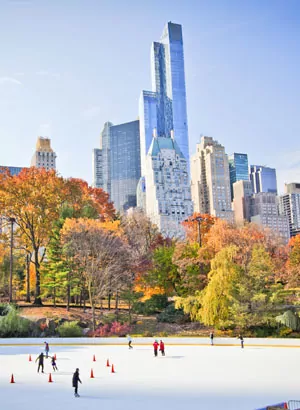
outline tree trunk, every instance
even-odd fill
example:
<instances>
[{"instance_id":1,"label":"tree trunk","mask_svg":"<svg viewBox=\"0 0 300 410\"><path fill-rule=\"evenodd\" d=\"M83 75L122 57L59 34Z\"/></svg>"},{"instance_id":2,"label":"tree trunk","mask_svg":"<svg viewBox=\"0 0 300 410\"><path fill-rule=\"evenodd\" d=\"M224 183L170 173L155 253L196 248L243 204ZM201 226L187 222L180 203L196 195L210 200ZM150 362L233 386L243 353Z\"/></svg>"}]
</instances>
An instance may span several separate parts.
<instances>
[{"instance_id":1,"label":"tree trunk","mask_svg":"<svg viewBox=\"0 0 300 410\"><path fill-rule=\"evenodd\" d=\"M91 282L89 282L88 287L89 299L92 312L92 323L93 331L95 331L96 326L95 313L95 309L93 297L92 292L92 286Z\"/></svg>"},{"instance_id":2,"label":"tree trunk","mask_svg":"<svg viewBox=\"0 0 300 410\"><path fill-rule=\"evenodd\" d=\"M41 295L41 289L40 276L40 272L39 255L39 250L37 247L34 251L35 261L34 260L35 268L36 279L35 296L34 305L40 306L44 305L42 304Z\"/></svg>"},{"instance_id":3,"label":"tree trunk","mask_svg":"<svg viewBox=\"0 0 300 410\"><path fill-rule=\"evenodd\" d=\"M67 284L68 282L67 287L67 308L66 308L68 312L70 309L70 274L68 271L67 280Z\"/></svg>"},{"instance_id":4,"label":"tree trunk","mask_svg":"<svg viewBox=\"0 0 300 410\"><path fill-rule=\"evenodd\" d=\"M31 257L31 253L27 253L26 256L26 302L29 303L31 302L30 297L30 269Z\"/></svg>"},{"instance_id":5,"label":"tree trunk","mask_svg":"<svg viewBox=\"0 0 300 410\"><path fill-rule=\"evenodd\" d=\"M117 290L116 294L115 305L115 312L117 321L118 321L119 315L119 307L118 309L119 295Z\"/></svg>"},{"instance_id":6,"label":"tree trunk","mask_svg":"<svg viewBox=\"0 0 300 410\"><path fill-rule=\"evenodd\" d=\"M53 303L55 309L56 307L56 287L54 287L53 296Z\"/></svg>"},{"instance_id":7,"label":"tree trunk","mask_svg":"<svg viewBox=\"0 0 300 410\"><path fill-rule=\"evenodd\" d=\"M109 289L108 298L108 309L110 312L111 308L111 292Z\"/></svg>"}]
</instances>

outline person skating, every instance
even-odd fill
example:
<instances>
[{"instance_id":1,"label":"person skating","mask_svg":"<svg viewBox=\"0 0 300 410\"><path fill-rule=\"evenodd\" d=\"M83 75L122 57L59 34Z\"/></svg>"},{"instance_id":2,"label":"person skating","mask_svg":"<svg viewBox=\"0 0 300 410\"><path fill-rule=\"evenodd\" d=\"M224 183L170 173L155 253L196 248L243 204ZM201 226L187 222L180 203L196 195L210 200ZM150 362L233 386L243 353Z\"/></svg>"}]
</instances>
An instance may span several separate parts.
<instances>
[{"instance_id":1,"label":"person skating","mask_svg":"<svg viewBox=\"0 0 300 410\"><path fill-rule=\"evenodd\" d=\"M39 373L40 368L42 369L42 373L44 373L44 353L42 352L37 358L35 362L39 361L38 362L38 367L37 372Z\"/></svg>"},{"instance_id":2,"label":"person skating","mask_svg":"<svg viewBox=\"0 0 300 410\"><path fill-rule=\"evenodd\" d=\"M82 385L82 383L79 376L79 368L76 368L76 370L73 375L72 381L72 385L74 388L75 389L74 393L75 397L80 397L78 393L78 383L79 381Z\"/></svg>"},{"instance_id":3,"label":"person skating","mask_svg":"<svg viewBox=\"0 0 300 410\"><path fill-rule=\"evenodd\" d=\"M58 368L57 368L55 356L54 355L51 359L51 363L53 370L54 371L58 371Z\"/></svg>"},{"instance_id":4,"label":"person skating","mask_svg":"<svg viewBox=\"0 0 300 410\"><path fill-rule=\"evenodd\" d=\"M238 336L238 340L239 338L241 343L241 347L243 350L244 346L244 340L242 335L241 334Z\"/></svg>"},{"instance_id":5,"label":"person skating","mask_svg":"<svg viewBox=\"0 0 300 410\"><path fill-rule=\"evenodd\" d=\"M127 337L129 349L132 349L133 348L132 343L132 339L130 335L127 335Z\"/></svg>"},{"instance_id":6,"label":"person skating","mask_svg":"<svg viewBox=\"0 0 300 410\"><path fill-rule=\"evenodd\" d=\"M159 349L163 357L164 355L165 357L165 346L163 341L161 339L160 342Z\"/></svg>"},{"instance_id":7,"label":"person skating","mask_svg":"<svg viewBox=\"0 0 300 410\"><path fill-rule=\"evenodd\" d=\"M156 358L158 354L158 350L159 344L157 340L155 340L154 344L153 342L154 351L154 355Z\"/></svg>"},{"instance_id":8,"label":"person skating","mask_svg":"<svg viewBox=\"0 0 300 410\"><path fill-rule=\"evenodd\" d=\"M49 350L50 350L49 345L46 341L45 343L44 341L45 347L46 358L48 358Z\"/></svg>"},{"instance_id":9,"label":"person skating","mask_svg":"<svg viewBox=\"0 0 300 410\"><path fill-rule=\"evenodd\" d=\"M210 343L212 347L214 344L214 333L213 330L210 334Z\"/></svg>"}]
</instances>

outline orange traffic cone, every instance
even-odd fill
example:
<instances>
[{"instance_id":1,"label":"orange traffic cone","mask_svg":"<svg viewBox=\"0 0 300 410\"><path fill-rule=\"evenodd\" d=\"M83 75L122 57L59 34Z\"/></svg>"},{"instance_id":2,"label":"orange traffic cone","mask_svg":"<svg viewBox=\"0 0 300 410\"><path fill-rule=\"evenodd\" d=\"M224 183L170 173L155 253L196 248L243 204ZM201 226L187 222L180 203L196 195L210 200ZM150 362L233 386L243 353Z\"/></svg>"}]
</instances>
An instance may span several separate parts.
<instances>
[{"instance_id":1,"label":"orange traffic cone","mask_svg":"<svg viewBox=\"0 0 300 410\"><path fill-rule=\"evenodd\" d=\"M90 378L94 378L93 369L91 369L91 371Z\"/></svg>"},{"instance_id":2,"label":"orange traffic cone","mask_svg":"<svg viewBox=\"0 0 300 410\"><path fill-rule=\"evenodd\" d=\"M106 366L109 367L110 367L109 360L110 359L107 359L107 363Z\"/></svg>"},{"instance_id":3,"label":"orange traffic cone","mask_svg":"<svg viewBox=\"0 0 300 410\"><path fill-rule=\"evenodd\" d=\"M111 373L115 373L114 366L112 363Z\"/></svg>"},{"instance_id":4,"label":"orange traffic cone","mask_svg":"<svg viewBox=\"0 0 300 410\"><path fill-rule=\"evenodd\" d=\"M94 354L93 357L93 362L96 362L96 359Z\"/></svg>"},{"instance_id":5,"label":"orange traffic cone","mask_svg":"<svg viewBox=\"0 0 300 410\"><path fill-rule=\"evenodd\" d=\"M10 383L15 383L13 374L12 373Z\"/></svg>"},{"instance_id":6,"label":"orange traffic cone","mask_svg":"<svg viewBox=\"0 0 300 410\"><path fill-rule=\"evenodd\" d=\"M32 360L31 355L29 355L29 362L33 361Z\"/></svg>"},{"instance_id":7,"label":"orange traffic cone","mask_svg":"<svg viewBox=\"0 0 300 410\"><path fill-rule=\"evenodd\" d=\"M49 373L49 377L48 382L51 383L53 382L52 378L51 373Z\"/></svg>"}]
</instances>

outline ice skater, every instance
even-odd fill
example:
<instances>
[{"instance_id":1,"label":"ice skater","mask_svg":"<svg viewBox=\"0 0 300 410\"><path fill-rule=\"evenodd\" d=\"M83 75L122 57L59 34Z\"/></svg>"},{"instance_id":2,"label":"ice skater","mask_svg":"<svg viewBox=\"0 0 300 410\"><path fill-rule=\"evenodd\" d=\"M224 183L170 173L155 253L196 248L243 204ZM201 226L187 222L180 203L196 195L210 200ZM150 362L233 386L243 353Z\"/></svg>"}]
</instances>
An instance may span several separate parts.
<instances>
[{"instance_id":1,"label":"ice skater","mask_svg":"<svg viewBox=\"0 0 300 410\"><path fill-rule=\"evenodd\" d=\"M76 370L73 375L72 381L72 385L74 388L75 389L74 393L75 397L80 397L78 393L78 383L79 381L82 385L82 383L79 376L79 368L76 368Z\"/></svg>"},{"instance_id":2,"label":"ice skater","mask_svg":"<svg viewBox=\"0 0 300 410\"><path fill-rule=\"evenodd\" d=\"M164 355L165 357L165 346L163 341L161 339L160 342L159 349L163 357Z\"/></svg>"},{"instance_id":3,"label":"ice skater","mask_svg":"<svg viewBox=\"0 0 300 410\"><path fill-rule=\"evenodd\" d=\"M238 340L239 338L241 343L241 347L243 350L244 346L244 340L242 335L241 334L238 336Z\"/></svg>"},{"instance_id":4,"label":"ice skater","mask_svg":"<svg viewBox=\"0 0 300 410\"><path fill-rule=\"evenodd\" d=\"M54 371L58 371L58 368L57 368L55 356L54 355L51 359L51 363L53 370Z\"/></svg>"},{"instance_id":5,"label":"ice skater","mask_svg":"<svg viewBox=\"0 0 300 410\"><path fill-rule=\"evenodd\" d=\"M155 340L154 344L153 342L154 351L154 355L156 358L158 354L158 350L159 344L157 340Z\"/></svg>"},{"instance_id":6,"label":"ice skater","mask_svg":"<svg viewBox=\"0 0 300 410\"><path fill-rule=\"evenodd\" d=\"M132 339L130 335L127 335L127 337L129 349L132 349L133 348L132 343Z\"/></svg>"},{"instance_id":7,"label":"ice skater","mask_svg":"<svg viewBox=\"0 0 300 410\"><path fill-rule=\"evenodd\" d=\"M37 371L39 374L40 367L42 371L43 374L44 372L44 353L42 352L37 358L35 361L36 363L38 360L38 367Z\"/></svg>"},{"instance_id":8,"label":"ice skater","mask_svg":"<svg viewBox=\"0 0 300 410\"><path fill-rule=\"evenodd\" d=\"M210 343L212 347L214 344L214 333L213 330L210 334Z\"/></svg>"},{"instance_id":9,"label":"ice skater","mask_svg":"<svg viewBox=\"0 0 300 410\"><path fill-rule=\"evenodd\" d=\"M49 345L46 341L45 343L44 341L45 347L46 358L48 358L49 350L50 350Z\"/></svg>"}]
</instances>

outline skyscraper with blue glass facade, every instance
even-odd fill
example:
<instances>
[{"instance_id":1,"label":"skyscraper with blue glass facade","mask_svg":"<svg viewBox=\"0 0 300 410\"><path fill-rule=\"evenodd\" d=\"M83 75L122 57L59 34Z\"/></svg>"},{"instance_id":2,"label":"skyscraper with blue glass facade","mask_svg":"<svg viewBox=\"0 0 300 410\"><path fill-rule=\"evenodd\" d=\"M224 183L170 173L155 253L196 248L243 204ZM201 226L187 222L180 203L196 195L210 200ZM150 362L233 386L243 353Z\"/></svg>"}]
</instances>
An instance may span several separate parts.
<instances>
[{"instance_id":1,"label":"skyscraper with blue glass facade","mask_svg":"<svg viewBox=\"0 0 300 410\"><path fill-rule=\"evenodd\" d=\"M140 160L140 151L139 120L116 125L109 122L105 122L100 138L100 148L93 149L93 171L94 177L93 186L101 188L108 193L115 207L119 212L123 212L130 208L136 206L136 188L141 175Z\"/></svg>"},{"instance_id":2,"label":"skyscraper with blue glass facade","mask_svg":"<svg viewBox=\"0 0 300 410\"><path fill-rule=\"evenodd\" d=\"M184 59L182 29L181 25L170 22L165 25L160 42L153 42L151 49L151 65L152 91L143 91L140 98L139 108L141 148L141 156L142 170L144 170L145 155L147 154L152 141L153 131L155 128L158 137L171 137L171 130L173 130L175 139L181 151L189 164L189 150L185 82Z\"/></svg>"},{"instance_id":3,"label":"skyscraper with blue glass facade","mask_svg":"<svg viewBox=\"0 0 300 410\"><path fill-rule=\"evenodd\" d=\"M277 184L276 169L264 166L258 165L252 165L249 167L250 173L250 178L252 185L253 193L261 193L259 192L272 193L277 194Z\"/></svg>"},{"instance_id":4,"label":"skyscraper with blue glass facade","mask_svg":"<svg viewBox=\"0 0 300 410\"><path fill-rule=\"evenodd\" d=\"M247 154L239 153L234 153L228 157L229 167L230 176L231 194L231 199L233 199L233 184L238 181L242 180L244 181L248 181L249 179L249 173L248 158Z\"/></svg>"}]
</instances>

